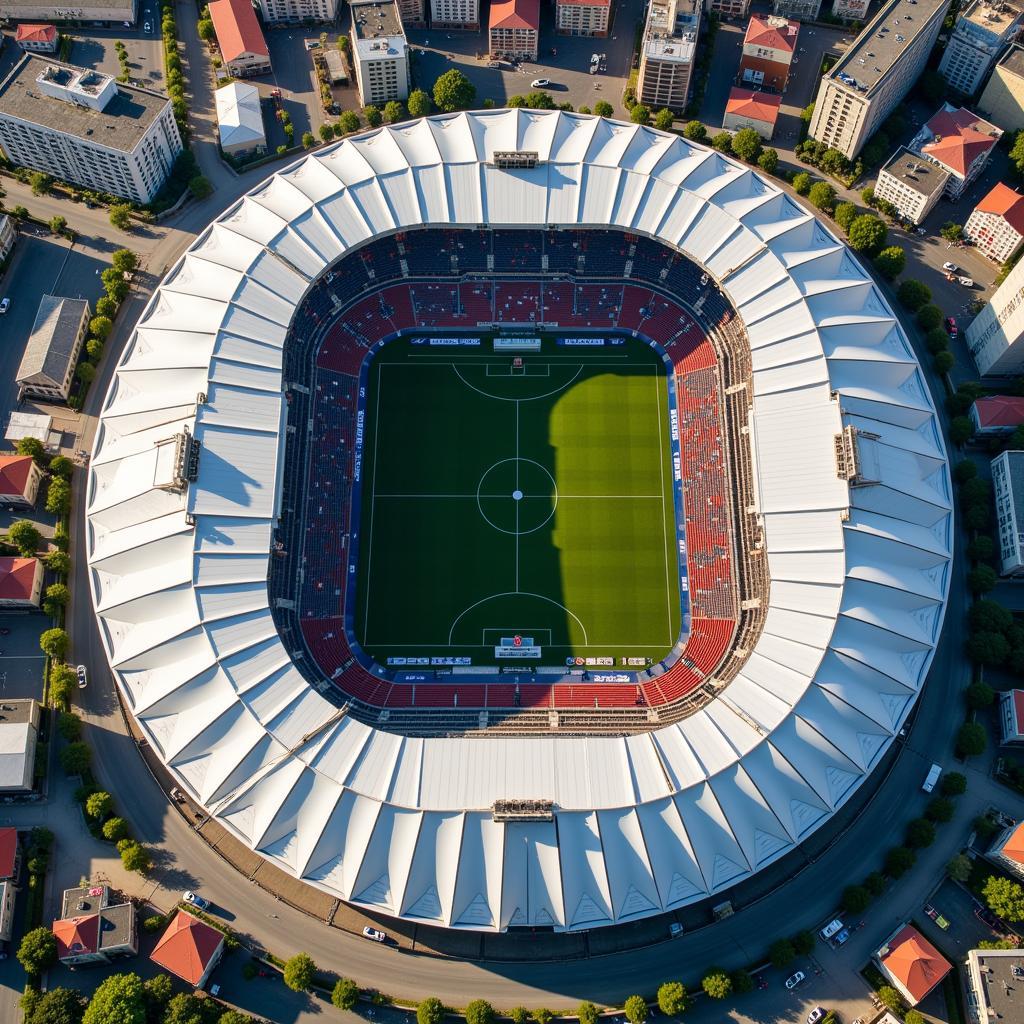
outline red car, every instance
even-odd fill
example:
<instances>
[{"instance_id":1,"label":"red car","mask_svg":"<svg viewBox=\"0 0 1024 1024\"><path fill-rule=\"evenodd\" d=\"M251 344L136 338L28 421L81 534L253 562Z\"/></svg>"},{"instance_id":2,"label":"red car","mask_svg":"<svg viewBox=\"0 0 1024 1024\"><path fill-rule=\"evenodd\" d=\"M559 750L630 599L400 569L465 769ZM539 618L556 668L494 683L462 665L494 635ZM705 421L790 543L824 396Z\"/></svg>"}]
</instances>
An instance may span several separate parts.
<instances>
[{"instance_id":1,"label":"red car","mask_svg":"<svg viewBox=\"0 0 1024 1024\"><path fill-rule=\"evenodd\" d=\"M948 333L951 338L956 338L958 334L958 327L955 318L950 316L945 318L944 324L946 332Z\"/></svg>"}]
</instances>

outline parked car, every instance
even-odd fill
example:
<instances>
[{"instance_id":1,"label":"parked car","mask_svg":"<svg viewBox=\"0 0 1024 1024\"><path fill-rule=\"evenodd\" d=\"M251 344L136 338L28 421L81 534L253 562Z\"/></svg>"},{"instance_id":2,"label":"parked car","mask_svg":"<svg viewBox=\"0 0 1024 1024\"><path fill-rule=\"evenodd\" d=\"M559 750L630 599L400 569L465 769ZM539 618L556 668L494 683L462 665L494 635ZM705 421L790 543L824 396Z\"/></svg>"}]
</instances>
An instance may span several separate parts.
<instances>
[{"instance_id":1,"label":"parked car","mask_svg":"<svg viewBox=\"0 0 1024 1024\"><path fill-rule=\"evenodd\" d=\"M671 922L669 926L669 932L670 938L678 938L685 932L682 924L678 922Z\"/></svg>"},{"instance_id":2,"label":"parked car","mask_svg":"<svg viewBox=\"0 0 1024 1024\"><path fill-rule=\"evenodd\" d=\"M10 305L10 301L11 301L9 297L4 297L0 303L0 314L5 314L8 312Z\"/></svg>"},{"instance_id":3,"label":"parked car","mask_svg":"<svg viewBox=\"0 0 1024 1024\"><path fill-rule=\"evenodd\" d=\"M958 272L959 268L957 265L948 261L943 263L942 268L944 270L951 273L955 273Z\"/></svg>"},{"instance_id":4,"label":"parked car","mask_svg":"<svg viewBox=\"0 0 1024 1024\"><path fill-rule=\"evenodd\" d=\"M921 788L926 792L931 793L939 779L942 769L940 764L933 764L930 769Z\"/></svg>"},{"instance_id":5,"label":"parked car","mask_svg":"<svg viewBox=\"0 0 1024 1024\"><path fill-rule=\"evenodd\" d=\"M944 323L945 330L950 337L955 339L958 334L958 328L957 323L954 317L950 316L945 318Z\"/></svg>"},{"instance_id":6,"label":"parked car","mask_svg":"<svg viewBox=\"0 0 1024 1024\"><path fill-rule=\"evenodd\" d=\"M831 941L832 948L837 948L843 945L849 938L850 934L848 928L843 928Z\"/></svg>"},{"instance_id":7,"label":"parked car","mask_svg":"<svg viewBox=\"0 0 1024 1024\"><path fill-rule=\"evenodd\" d=\"M182 901L201 910L206 910L210 907L210 902L193 891L185 891L182 896Z\"/></svg>"},{"instance_id":8,"label":"parked car","mask_svg":"<svg viewBox=\"0 0 1024 1024\"><path fill-rule=\"evenodd\" d=\"M826 941L830 939L843 928L843 924L841 920L837 918L828 923L825 927L820 930L819 934L822 939Z\"/></svg>"},{"instance_id":9,"label":"parked car","mask_svg":"<svg viewBox=\"0 0 1024 1024\"><path fill-rule=\"evenodd\" d=\"M539 78L531 81L531 88L543 88L549 86L551 83L549 79L545 78Z\"/></svg>"},{"instance_id":10,"label":"parked car","mask_svg":"<svg viewBox=\"0 0 1024 1024\"><path fill-rule=\"evenodd\" d=\"M959 276L958 280L961 285L967 288L973 288L974 282L972 278L965 276Z\"/></svg>"},{"instance_id":11,"label":"parked car","mask_svg":"<svg viewBox=\"0 0 1024 1024\"><path fill-rule=\"evenodd\" d=\"M78 685L79 688L86 688L87 684L87 672L84 665L79 664L76 668L76 672Z\"/></svg>"},{"instance_id":12,"label":"parked car","mask_svg":"<svg viewBox=\"0 0 1024 1024\"><path fill-rule=\"evenodd\" d=\"M787 990L792 990L799 986L806 978L805 972L798 971L788 978L785 982L785 986Z\"/></svg>"},{"instance_id":13,"label":"parked car","mask_svg":"<svg viewBox=\"0 0 1024 1024\"><path fill-rule=\"evenodd\" d=\"M366 925L362 930L362 935L371 940L380 943L384 943L388 937L384 932Z\"/></svg>"},{"instance_id":14,"label":"parked car","mask_svg":"<svg viewBox=\"0 0 1024 1024\"><path fill-rule=\"evenodd\" d=\"M976 917L992 930L999 933L1004 932L1004 926L1002 921L991 911L987 907L981 906L977 906L974 912Z\"/></svg>"},{"instance_id":15,"label":"parked car","mask_svg":"<svg viewBox=\"0 0 1024 1024\"><path fill-rule=\"evenodd\" d=\"M826 1015L827 1011L822 1006L816 1006L810 1013L807 1018L807 1024L818 1024Z\"/></svg>"}]
</instances>

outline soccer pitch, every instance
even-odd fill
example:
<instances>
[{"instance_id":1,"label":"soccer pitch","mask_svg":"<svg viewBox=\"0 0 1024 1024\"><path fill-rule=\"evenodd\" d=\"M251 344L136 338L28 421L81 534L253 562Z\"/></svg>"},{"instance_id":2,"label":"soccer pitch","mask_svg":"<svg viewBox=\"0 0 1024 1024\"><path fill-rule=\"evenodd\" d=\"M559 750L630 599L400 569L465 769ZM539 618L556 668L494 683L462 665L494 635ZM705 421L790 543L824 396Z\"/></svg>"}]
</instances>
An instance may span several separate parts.
<instances>
[{"instance_id":1,"label":"soccer pitch","mask_svg":"<svg viewBox=\"0 0 1024 1024\"><path fill-rule=\"evenodd\" d=\"M481 665L504 663L494 649L513 636L541 649L541 657L525 664L565 665L567 658L663 659L681 637L680 564L665 365L657 352L633 338L606 339L605 347L569 347L543 336L539 352L494 351L494 339L485 335L476 346L442 344L426 336L389 342L368 366L360 479L357 587L352 611L355 639L381 665L425 657L468 658Z\"/></svg>"}]
</instances>

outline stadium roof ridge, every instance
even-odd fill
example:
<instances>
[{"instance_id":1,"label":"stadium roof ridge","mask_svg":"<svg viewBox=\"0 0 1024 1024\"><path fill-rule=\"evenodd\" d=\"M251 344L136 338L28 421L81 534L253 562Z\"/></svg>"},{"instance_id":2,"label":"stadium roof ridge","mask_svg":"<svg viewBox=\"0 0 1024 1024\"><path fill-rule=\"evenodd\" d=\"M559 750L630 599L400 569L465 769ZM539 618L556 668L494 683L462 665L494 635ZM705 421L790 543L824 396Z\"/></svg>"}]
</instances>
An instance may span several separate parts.
<instances>
[{"instance_id":1,"label":"stadium roof ridge","mask_svg":"<svg viewBox=\"0 0 1024 1024\"><path fill-rule=\"evenodd\" d=\"M153 295L119 361L104 404L87 480L89 581L106 654L127 706L174 778L234 836L284 870L334 896L386 914L453 928L500 930L519 924L579 930L642 918L704 899L741 881L790 851L841 808L880 761L908 716L932 661L948 593L952 538L951 489L941 431L914 351L876 283L833 232L776 185L737 161L671 134L588 115L519 109L439 115L358 135L304 157L255 187L200 234ZM751 348L757 502L772 581L765 627L724 695L678 723L631 736L409 737L355 721L305 682L274 628L266 584L282 457L282 353L294 309L313 281L351 250L380 235L436 224L532 227L606 225L659 239L708 269L743 320ZM156 444L187 427L204 446L197 479L184 494L153 486ZM858 453L869 485L853 486L837 474L835 439L847 426L859 428ZM494 821L493 804L523 798L551 800L552 820ZM508 150L535 150L541 159L533 169L500 170L490 156Z\"/></svg>"}]
</instances>

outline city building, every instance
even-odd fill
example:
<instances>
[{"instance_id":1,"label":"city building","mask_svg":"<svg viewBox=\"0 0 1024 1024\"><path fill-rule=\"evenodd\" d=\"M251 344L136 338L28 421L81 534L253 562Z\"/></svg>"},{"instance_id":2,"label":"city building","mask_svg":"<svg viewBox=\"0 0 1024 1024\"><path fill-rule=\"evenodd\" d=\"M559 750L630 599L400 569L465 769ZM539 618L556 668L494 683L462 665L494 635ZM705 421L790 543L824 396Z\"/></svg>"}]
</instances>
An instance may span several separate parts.
<instances>
[{"instance_id":1,"label":"city building","mask_svg":"<svg viewBox=\"0 0 1024 1024\"><path fill-rule=\"evenodd\" d=\"M35 759L40 717L39 706L34 699L5 699L0 717L0 794L15 795L30 792L33 788L35 769ZM0 579L0 605L5 584ZM42 573L40 568L38 577L41 582Z\"/></svg>"},{"instance_id":2,"label":"city building","mask_svg":"<svg viewBox=\"0 0 1024 1024\"><path fill-rule=\"evenodd\" d=\"M15 444L20 440L26 437L33 437L41 441L50 452L57 452L61 446L63 435L61 429L53 429L53 417L47 414L39 413L32 413L13 411L9 416L7 428L3 438Z\"/></svg>"},{"instance_id":3,"label":"city building","mask_svg":"<svg viewBox=\"0 0 1024 1024\"><path fill-rule=\"evenodd\" d=\"M87 300L50 295L43 295L16 377L19 388L19 398L34 397L52 401L67 400L74 371L88 328L90 308Z\"/></svg>"},{"instance_id":4,"label":"city building","mask_svg":"<svg viewBox=\"0 0 1024 1024\"><path fill-rule=\"evenodd\" d=\"M1004 263L1013 257L1024 241L1024 196L998 181L990 192L976 205L964 226L964 234L978 249L982 254L999 263Z\"/></svg>"},{"instance_id":5,"label":"city building","mask_svg":"<svg viewBox=\"0 0 1024 1024\"><path fill-rule=\"evenodd\" d=\"M750 0L708 0L707 10L727 18L741 19L747 17L750 6Z\"/></svg>"},{"instance_id":6,"label":"city building","mask_svg":"<svg viewBox=\"0 0 1024 1024\"><path fill-rule=\"evenodd\" d=\"M196 988L203 988L223 954L225 937L223 933L184 910L179 910L156 945L150 957L152 961Z\"/></svg>"},{"instance_id":7,"label":"city building","mask_svg":"<svg viewBox=\"0 0 1024 1024\"><path fill-rule=\"evenodd\" d=\"M1017 0L972 0L957 16L954 29L944 50L938 69L953 89L967 96L973 95L978 89L1007 43L1014 38L1019 30L1022 12Z\"/></svg>"},{"instance_id":8,"label":"city building","mask_svg":"<svg viewBox=\"0 0 1024 1024\"><path fill-rule=\"evenodd\" d=\"M776 16L801 20L813 21L817 19L820 11L822 0L774 0L773 13Z\"/></svg>"},{"instance_id":9,"label":"city building","mask_svg":"<svg viewBox=\"0 0 1024 1024\"><path fill-rule=\"evenodd\" d=\"M700 0L652 0L641 48L637 94L640 102L655 110L667 108L677 113L683 113L689 98L702 10Z\"/></svg>"},{"instance_id":10,"label":"city building","mask_svg":"<svg viewBox=\"0 0 1024 1024\"><path fill-rule=\"evenodd\" d=\"M17 829L13 827L1 827L0 832L0 880L11 881L16 881L20 871L21 859L21 852Z\"/></svg>"},{"instance_id":11,"label":"city building","mask_svg":"<svg viewBox=\"0 0 1024 1024\"><path fill-rule=\"evenodd\" d=\"M351 4L352 22L351 32L352 54L358 89L363 105L382 105L391 100L406 100L409 94L409 65L408 46L397 7L393 0L382 2L368 1Z\"/></svg>"},{"instance_id":12,"label":"city building","mask_svg":"<svg viewBox=\"0 0 1024 1024\"><path fill-rule=\"evenodd\" d=\"M970 1019L977 1021L1000 1021L1011 1022L1024 1020L1024 960L1020 949L985 950L977 949L969 951L967 961L968 983L965 988Z\"/></svg>"},{"instance_id":13,"label":"city building","mask_svg":"<svg viewBox=\"0 0 1024 1024\"><path fill-rule=\"evenodd\" d=\"M950 176L949 172L905 148L900 148L880 170L874 191L877 198L886 200L895 206L901 217L916 225L922 222L944 193Z\"/></svg>"},{"instance_id":14,"label":"city building","mask_svg":"<svg viewBox=\"0 0 1024 1024\"><path fill-rule=\"evenodd\" d=\"M996 838L985 856L1019 877L1024 878L1024 823L1016 823L1007 826Z\"/></svg>"},{"instance_id":15,"label":"city building","mask_svg":"<svg viewBox=\"0 0 1024 1024\"><path fill-rule=\"evenodd\" d=\"M1020 689L999 692L1001 735L1001 745L1015 745L1024 744L1024 690ZM1024 863L1024 832L1022 834L1022 863Z\"/></svg>"},{"instance_id":16,"label":"city building","mask_svg":"<svg viewBox=\"0 0 1024 1024\"><path fill-rule=\"evenodd\" d=\"M916 928L909 924L903 924L891 935L877 952L874 958L883 975L911 1006L917 1006L941 981L953 967Z\"/></svg>"},{"instance_id":17,"label":"city building","mask_svg":"<svg viewBox=\"0 0 1024 1024\"><path fill-rule=\"evenodd\" d=\"M25 51L48 53L56 52L59 41L59 34L55 25L49 24L18 24L16 31L15 39L18 46Z\"/></svg>"},{"instance_id":18,"label":"city building","mask_svg":"<svg viewBox=\"0 0 1024 1024\"><path fill-rule=\"evenodd\" d=\"M737 131L744 128L753 128L763 139L768 140L772 138L782 101L781 95L733 87L730 91L723 123L724 128L731 131Z\"/></svg>"},{"instance_id":19,"label":"city building","mask_svg":"<svg viewBox=\"0 0 1024 1024\"><path fill-rule=\"evenodd\" d=\"M846 20L857 21L865 21L870 4L870 0L834 0L832 13L834 17Z\"/></svg>"},{"instance_id":20,"label":"city building","mask_svg":"<svg viewBox=\"0 0 1024 1024\"><path fill-rule=\"evenodd\" d=\"M537 60L539 43L539 0L496 0L490 6L489 27L489 51L491 56L497 58L519 58L531 60Z\"/></svg>"},{"instance_id":21,"label":"city building","mask_svg":"<svg viewBox=\"0 0 1024 1024\"><path fill-rule=\"evenodd\" d=\"M138 954L138 939L135 906L130 902L110 904L110 890L106 884L82 885L63 892L61 918L53 922L52 929L57 945L58 961L68 966L90 963L108 963Z\"/></svg>"},{"instance_id":22,"label":"city building","mask_svg":"<svg viewBox=\"0 0 1024 1024\"><path fill-rule=\"evenodd\" d=\"M1024 575L1024 451L1005 451L991 461L992 480L997 517L1001 575L1013 577Z\"/></svg>"},{"instance_id":23,"label":"city building","mask_svg":"<svg viewBox=\"0 0 1024 1024\"><path fill-rule=\"evenodd\" d=\"M1024 397L996 395L979 398L972 404L969 413L976 437L983 438L1009 437L1019 425L1024 424Z\"/></svg>"},{"instance_id":24,"label":"city building","mask_svg":"<svg viewBox=\"0 0 1024 1024\"><path fill-rule=\"evenodd\" d=\"M271 73L271 64L268 46L250 0L212 0L208 7L216 35L217 43L224 65L233 77L244 77Z\"/></svg>"},{"instance_id":25,"label":"city building","mask_svg":"<svg viewBox=\"0 0 1024 1024\"><path fill-rule=\"evenodd\" d=\"M244 156L265 152L266 140L259 90L253 85L234 82L215 91L215 97L220 145L223 152L235 156Z\"/></svg>"},{"instance_id":26,"label":"city building","mask_svg":"<svg viewBox=\"0 0 1024 1024\"><path fill-rule=\"evenodd\" d=\"M610 19L611 0L556 0L556 29L559 34L582 36L604 37L608 35Z\"/></svg>"},{"instance_id":27,"label":"city building","mask_svg":"<svg viewBox=\"0 0 1024 1024\"><path fill-rule=\"evenodd\" d=\"M988 119L1005 131L1016 132L1024 129L1024 47L1015 44L1010 46L996 65L978 103L978 109L985 113Z\"/></svg>"},{"instance_id":28,"label":"city building","mask_svg":"<svg viewBox=\"0 0 1024 1024\"><path fill-rule=\"evenodd\" d=\"M853 159L913 86L924 66L941 29L947 6L942 0L888 0L838 61L822 79L817 95L810 131L811 137L841 151L848 158Z\"/></svg>"},{"instance_id":29,"label":"city building","mask_svg":"<svg viewBox=\"0 0 1024 1024\"><path fill-rule=\"evenodd\" d=\"M744 87L781 93L785 91L793 59L796 52L800 26L799 22L773 16L753 15L750 19L743 43L739 62L738 83Z\"/></svg>"},{"instance_id":30,"label":"city building","mask_svg":"<svg viewBox=\"0 0 1024 1024\"><path fill-rule=\"evenodd\" d=\"M966 331L967 344L982 377L1009 377L1024 373L1024 277L1024 259L1015 265L995 293L970 324Z\"/></svg>"},{"instance_id":31,"label":"city building","mask_svg":"<svg viewBox=\"0 0 1024 1024\"><path fill-rule=\"evenodd\" d=\"M957 108L945 102L942 108L923 126L909 145L910 150L946 169L950 176L946 185L946 195L954 200L960 197L967 186L978 177L1003 133L996 127L965 108Z\"/></svg>"},{"instance_id":32,"label":"city building","mask_svg":"<svg viewBox=\"0 0 1024 1024\"><path fill-rule=\"evenodd\" d=\"M34 507L42 477L42 473L32 456L13 455L0 455L0 505L13 505L25 508Z\"/></svg>"},{"instance_id":33,"label":"city building","mask_svg":"<svg viewBox=\"0 0 1024 1024\"><path fill-rule=\"evenodd\" d=\"M406 28L418 28L426 26L426 0L396 0L402 24Z\"/></svg>"},{"instance_id":34,"label":"city building","mask_svg":"<svg viewBox=\"0 0 1024 1024\"><path fill-rule=\"evenodd\" d=\"M137 18L138 0L89 0L89 6L83 8L75 6L64 7L41 3L37 0L0 0L0 20L35 22L62 21L81 24L98 23L109 25L118 25L124 22L134 24Z\"/></svg>"},{"instance_id":35,"label":"city building","mask_svg":"<svg viewBox=\"0 0 1024 1024\"><path fill-rule=\"evenodd\" d=\"M55 62L27 53L0 84L0 144L11 161L90 188L146 203L159 192L183 146L168 97L152 90L119 83L110 75Z\"/></svg>"},{"instance_id":36,"label":"city building","mask_svg":"<svg viewBox=\"0 0 1024 1024\"><path fill-rule=\"evenodd\" d=\"M0 214L0 265L8 258L14 247L17 235L16 222L8 214Z\"/></svg>"},{"instance_id":37,"label":"city building","mask_svg":"<svg viewBox=\"0 0 1024 1024\"><path fill-rule=\"evenodd\" d=\"M265 24L292 24L302 22L334 22L337 18L340 0L259 0L260 11Z\"/></svg>"},{"instance_id":38,"label":"city building","mask_svg":"<svg viewBox=\"0 0 1024 1024\"><path fill-rule=\"evenodd\" d=\"M0 556L0 608L14 608L27 609L40 606L43 573L42 563L38 559L7 556Z\"/></svg>"},{"instance_id":39,"label":"city building","mask_svg":"<svg viewBox=\"0 0 1024 1024\"><path fill-rule=\"evenodd\" d=\"M431 23L433 27L439 28L477 31L480 25L479 8L479 0L431 0Z\"/></svg>"}]
</instances>

